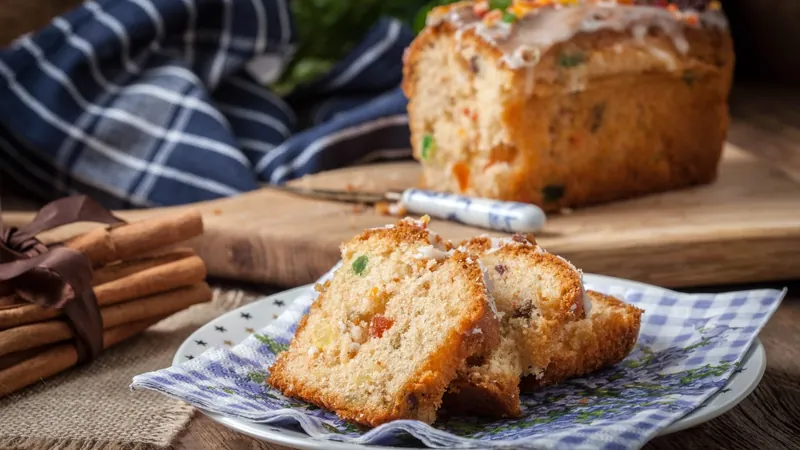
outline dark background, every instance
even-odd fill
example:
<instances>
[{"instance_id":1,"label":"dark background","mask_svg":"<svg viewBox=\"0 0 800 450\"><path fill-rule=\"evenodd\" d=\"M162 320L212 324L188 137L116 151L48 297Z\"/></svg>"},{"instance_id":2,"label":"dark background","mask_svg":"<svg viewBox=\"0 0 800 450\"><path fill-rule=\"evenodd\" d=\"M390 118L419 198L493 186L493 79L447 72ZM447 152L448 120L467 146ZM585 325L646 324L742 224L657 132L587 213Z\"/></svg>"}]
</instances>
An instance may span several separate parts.
<instances>
[{"instance_id":1,"label":"dark background","mask_svg":"<svg viewBox=\"0 0 800 450\"><path fill-rule=\"evenodd\" d=\"M800 85L800 0L729 0L723 2L723 7L730 20L737 60L735 78L740 81L757 81L761 82Z\"/></svg>"},{"instance_id":2,"label":"dark background","mask_svg":"<svg viewBox=\"0 0 800 450\"><path fill-rule=\"evenodd\" d=\"M723 7L729 18L737 55L736 80L748 82L765 82L769 84L781 84L800 85L800 0L722 0ZM80 4L81 0L0 0L0 46L4 46L23 33L29 32L47 24L53 17ZM359 0L340 0L344 2Z\"/></svg>"}]
</instances>

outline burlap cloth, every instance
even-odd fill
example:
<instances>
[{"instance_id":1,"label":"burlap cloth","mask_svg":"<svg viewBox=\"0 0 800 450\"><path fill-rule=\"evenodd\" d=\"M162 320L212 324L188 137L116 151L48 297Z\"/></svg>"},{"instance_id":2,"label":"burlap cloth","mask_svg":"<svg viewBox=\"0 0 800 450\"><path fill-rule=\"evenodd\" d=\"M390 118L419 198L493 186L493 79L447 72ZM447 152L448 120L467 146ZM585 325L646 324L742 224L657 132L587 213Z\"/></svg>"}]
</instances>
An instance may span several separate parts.
<instances>
[{"instance_id":1,"label":"burlap cloth","mask_svg":"<svg viewBox=\"0 0 800 450\"><path fill-rule=\"evenodd\" d=\"M129 385L134 375L168 366L177 348L197 328L228 310L235 308L258 297L252 293L239 290L216 289L213 301L208 304L198 305L167 318L144 333L107 351L90 365L68 371L0 400L0 449L61 449L76 450L113 449L149 449L169 446L188 423L194 413L194 409L183 403L150 391L130 392Z\"/></svg>"}]
</instances>

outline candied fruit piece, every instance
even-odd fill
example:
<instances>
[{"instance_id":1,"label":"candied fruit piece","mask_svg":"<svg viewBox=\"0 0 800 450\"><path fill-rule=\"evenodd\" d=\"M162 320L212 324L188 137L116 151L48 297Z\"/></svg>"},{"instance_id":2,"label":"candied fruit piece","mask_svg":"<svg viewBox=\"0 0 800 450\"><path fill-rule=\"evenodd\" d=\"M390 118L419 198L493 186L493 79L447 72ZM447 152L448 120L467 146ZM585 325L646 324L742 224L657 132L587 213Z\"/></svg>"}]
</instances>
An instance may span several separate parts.
<instances>
[{"instance_id":1,"label":"candied fruit piece","mask_svg":"<svg viewBox=\"0 0 800 450\"><path fill-rule=\"evenodd\" d=\"M373 337L381 338L386 331L390 329L394 322L390 319L382 315L377 315L372 318L370 326L370 336Z\"/></svg>"}]
</instances>

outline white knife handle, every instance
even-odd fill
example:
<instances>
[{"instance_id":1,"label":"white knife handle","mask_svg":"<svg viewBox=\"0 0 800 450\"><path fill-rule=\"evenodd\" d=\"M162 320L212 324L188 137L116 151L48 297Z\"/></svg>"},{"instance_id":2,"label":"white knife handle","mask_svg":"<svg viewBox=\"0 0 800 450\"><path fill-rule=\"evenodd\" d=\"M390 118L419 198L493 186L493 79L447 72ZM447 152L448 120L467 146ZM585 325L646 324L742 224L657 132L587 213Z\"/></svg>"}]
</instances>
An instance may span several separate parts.
<instances>
[{"instance_id":1,"label":"white knife handle","mask_svg":"<svg viewBox=\"0 0 800 450\"><path fill-rule=\"evenodd\" d=\"M449 220L472 226L499 231L512 233L521 232L534 232L539 230L544 226L546 219L545 213L537 205L515 202L498 201L492 199L468 197L445 193L414 189L409 189L402 192L401 203L408 212L421 215L426 214L437 218Z\"/></svg>"}]
</instances>

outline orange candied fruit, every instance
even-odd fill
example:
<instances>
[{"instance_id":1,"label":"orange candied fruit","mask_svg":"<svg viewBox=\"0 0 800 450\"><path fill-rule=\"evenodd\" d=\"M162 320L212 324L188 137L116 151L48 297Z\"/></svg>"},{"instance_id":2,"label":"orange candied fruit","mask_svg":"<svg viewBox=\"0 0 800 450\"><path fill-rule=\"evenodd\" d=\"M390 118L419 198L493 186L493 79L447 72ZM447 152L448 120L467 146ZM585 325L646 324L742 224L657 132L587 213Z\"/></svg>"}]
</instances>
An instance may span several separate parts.
<instances>
[{"instance_id":1,"label":"orange candied fruit","mask_svg":"<svg viewBox=\"0 0 800 450\"><path fill-rule=\"evenodd\" d=\"M369 298L374 301L379 299L378 295L379 293L379 288L377 287L372 287L369 292Z\"/></svg>"},{"instance_id":2,"label":"orange candied fruit","mask_svg":"<svg viewBox=\"0 0 800 450\"><path fill-rule=\"evenodd\" d=\"M487 26L491 26L495 24L500 21L503 17L503 13L500 9L496 9L486 13L483 17L483 21Z\"/></svg>"},{"instance_id":3,"label":"orange candied fruit","mask_svg":"<svg viewBox=\"0 0 800 450\"><path fill-rule=\"evenodd\" d=\"M423 224L423 228L427 228L427 225L430 221L430 216L426 214L419 219L422 224Z\"/></svg>"},{"instance_id":4,"label":"orange candied fruit","mask_svg":"<svg viewBox=\"0 0 800 450\"><path fill-rule=\"evenodd\" d=\"M477 16L481 17L489 11L489 6L488 1L484 0L485 1L480 1L476 2L473 6L473 11Z\"/></svg>"},{"instance_id":5,"label":"orange candied fruit","mask_svg":"<svg viewBox=\"0 0 800 450\"><path fill-rule=\"evenodd\" d=\"M390 329L394 322L390 319L382 315L375 315L371 320L369 332L371 337L376 338L374 337L381 338L386 331Z\"/></svg>"},{"instance_id":6,"label":"orange candied fruit","mask_svg":"<svg viewBox=\"0 0 800 450\"><path fill-rule=\"evenodd\" d=\"M460 191L462 192L466 191L469 186L469 169L464 162L458 162L453 165L452 171L458 183Z\"/></svg>"}]
</instances>

